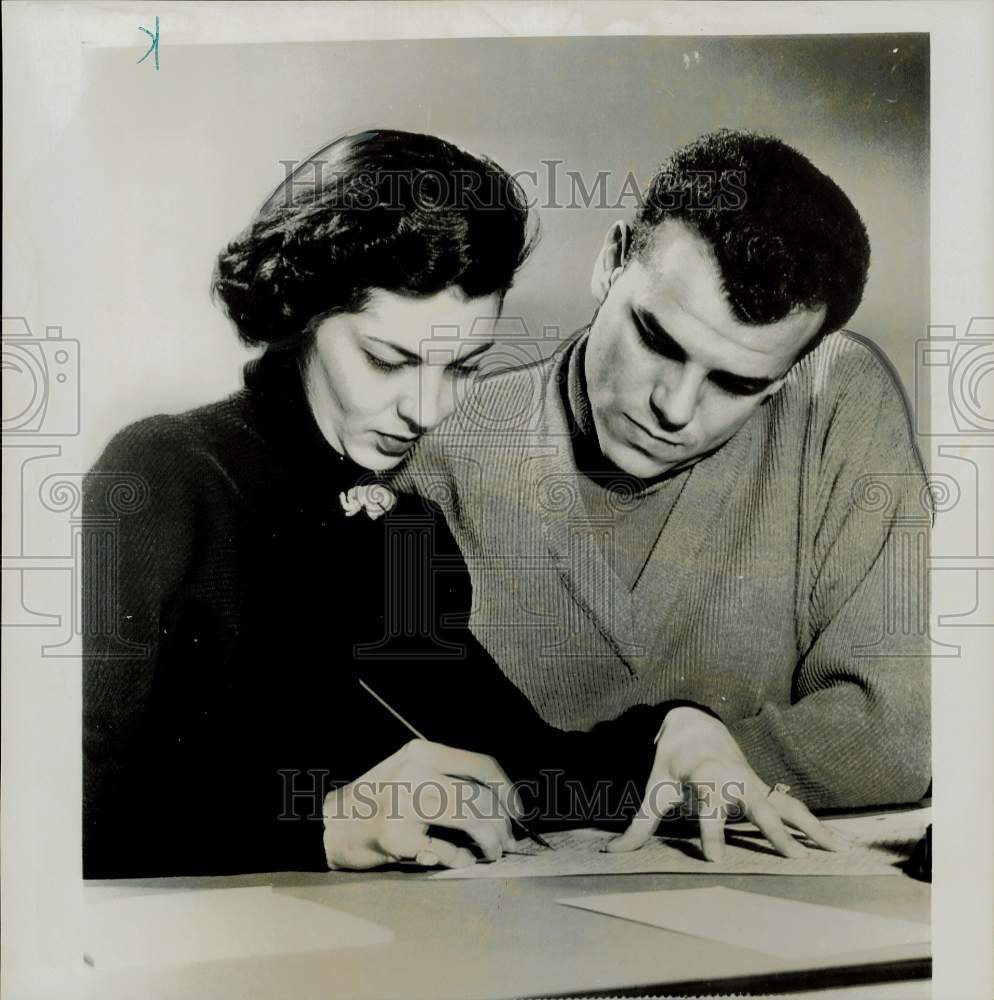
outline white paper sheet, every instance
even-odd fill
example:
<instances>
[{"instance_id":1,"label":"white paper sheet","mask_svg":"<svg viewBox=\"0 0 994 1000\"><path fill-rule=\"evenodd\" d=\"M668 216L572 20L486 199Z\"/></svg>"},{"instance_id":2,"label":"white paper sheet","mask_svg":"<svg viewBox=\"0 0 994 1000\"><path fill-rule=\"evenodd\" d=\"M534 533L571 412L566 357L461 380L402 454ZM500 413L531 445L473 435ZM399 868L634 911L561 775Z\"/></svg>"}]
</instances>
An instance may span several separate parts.
<instances>
[{"instance_id":1,"label":"white paper sheet","mask_svg":"<svg viewBox=\"0 0 994 1000\"><path fill-rule=\"evenodd\" d=\"M616 835L591 829L550 833L545 837L555 850L545 849L529 841L518 841L515 853L495 863L480 863L470 867L441 871L430 877L440 879L542 877L570 875L607 875L633 873L664 873L818 875L876 876L901 874L901 866L930 821L930 810L920 809L907 812L829 821L831 825L857 839L852 849L838 854L809 846L805 858L789 859L776 854L764 837L750 824L737 824L727 829L725 857L721 862L704 861L696 838L655 837L637 851L615 854L602 852L601 848Z\"/></svg>"},{"instance_id":2,"label":"white paper sheet","mask_svg":"<svg viewBox=\"0 0 994 1000\"><path fill-rule=\"evenodd\" d=\"M562 904L779 956L788 959L814 958L930 941L929 926L900 919L719 887L682 890L664 890L558 899Z\"/></svg>"},{"instance_id":3,"label":"white paper sheet","mask_svg":"<svg viewBox=\"0 0 994 1000\"><path fill-rule=\"evenodd\" d=\"M151 895L144 894L85 903L85 961L97 969L163 966L232 958L300 953L387 943L393 939L392 930L312 901L273 891L269 886L196 890L171 889Z\"/></svg>"}]
</instances>

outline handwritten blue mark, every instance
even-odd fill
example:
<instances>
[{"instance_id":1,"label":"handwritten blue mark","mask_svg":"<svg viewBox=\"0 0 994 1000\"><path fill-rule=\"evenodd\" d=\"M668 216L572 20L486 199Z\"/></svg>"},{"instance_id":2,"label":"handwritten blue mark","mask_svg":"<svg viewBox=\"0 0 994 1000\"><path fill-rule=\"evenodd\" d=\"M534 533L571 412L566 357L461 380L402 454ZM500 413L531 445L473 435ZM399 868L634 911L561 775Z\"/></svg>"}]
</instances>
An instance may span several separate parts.
<instances>
[{"instance_id":1,"label":"handwritten blue mark","mask_svg":"<svg viewBox=\"0 0 994 1000\"><path fill-rule=\"evenodd\" d=\"M143 56L138 60L137 64L142 63L149 55L154 53L154 60L156 72L159 70L159 19L157 15L155 18L155 29L154 34L146 28L139 26L139 29L150 37L151 41L149 48Z\"/></svg>"}]
</instances>

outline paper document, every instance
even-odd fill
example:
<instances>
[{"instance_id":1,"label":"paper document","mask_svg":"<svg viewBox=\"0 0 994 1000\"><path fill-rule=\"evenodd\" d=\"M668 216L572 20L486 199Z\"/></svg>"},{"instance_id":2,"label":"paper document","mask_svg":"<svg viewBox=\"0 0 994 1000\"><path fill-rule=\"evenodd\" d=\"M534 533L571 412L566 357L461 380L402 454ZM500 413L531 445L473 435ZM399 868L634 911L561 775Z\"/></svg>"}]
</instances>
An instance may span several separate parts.
<instances>
[{"instance_id":1,"label":"paper document","mask_svg":"<svg viewBox=\"0 0 994 1000\"><path fill-rule=\"evenodd\" d=\"M386 943L394 939L392 930L314 902L273 891L269 886L196 890L175 889L85 903L84 909L85 961L97 969L166 966L221 959L300 953Z\"/></svg>"},{"instance_id":2,"label":"paper document","mask_svg":"<svg viewBox=\"0 0 994 1000\"><path fill-rule=\"evenodd\" d=\"M664 890L568 898L557 901L563 904L790 959L824 957L851 952L929 942L931 929L926 925L889 917L719 887L682 890Z\"/></svg>"},{"instance_id":3,"label":"paper document","mask_svg":"<svg viewBox=\"0 0 994 1000\"><path fill-rule=\"evenodd\" d=\"M430 876L437 879L541 877L547 876L643 873L763 874L800 875L897 875L930 820L930 810L921 809L908 812L885 814L885 817L858 817L851 820L831 820L828 824L858 839L852 849L841 853L826 851L804 842L808 849L807 857L792 860L779 855L752 824L736 824L727 828L725 856L721 862L704 861L697 838L657 836L637 851L616 854L603 852L602 847L617 835L593 829L557 832L544 835L555 850L545 849L529 841L518 841L513 855L506 855L498 862L442 871Z\"/></svg>"}]
</instances>

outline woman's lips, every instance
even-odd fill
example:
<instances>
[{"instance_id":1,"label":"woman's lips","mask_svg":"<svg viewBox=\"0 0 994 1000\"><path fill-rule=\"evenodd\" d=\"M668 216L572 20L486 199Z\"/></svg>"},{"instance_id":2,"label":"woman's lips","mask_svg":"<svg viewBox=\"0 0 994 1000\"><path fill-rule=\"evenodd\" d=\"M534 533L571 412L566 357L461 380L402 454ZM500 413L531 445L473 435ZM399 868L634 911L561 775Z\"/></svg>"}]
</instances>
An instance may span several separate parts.
<instances>
[{"instance_id":1,"label":"woman's lips","mask_svg":"<svg viewBox=\"0 0 994 1000\"><path fill-rule=\"evenodd\" d=\"M375 431L377 439L377 444L380 450L390 455L403 455L410 449L417 440L417 436L401 436L389 434L385 432Z\"/></svg>"}]
</instances>

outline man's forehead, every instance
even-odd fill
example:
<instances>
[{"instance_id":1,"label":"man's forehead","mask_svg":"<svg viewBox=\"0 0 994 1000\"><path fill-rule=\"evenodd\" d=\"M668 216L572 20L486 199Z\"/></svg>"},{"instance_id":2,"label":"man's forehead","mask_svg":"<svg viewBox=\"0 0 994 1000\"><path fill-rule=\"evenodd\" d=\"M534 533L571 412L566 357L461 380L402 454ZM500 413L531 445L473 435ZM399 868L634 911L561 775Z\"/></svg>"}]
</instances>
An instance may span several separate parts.
<instances>
[{"instance_id":1,"label":"man's forehead","mask_svg":"<svg viewBox=\"0 0 994 1000\"><path fill-rule=\"evenodd\" d=\"M707 242L682 223L668 219L657 227L645 258L641 261L649 291L682 303L702 293L712 296L721 289L722 281L718 264ZM720 298L729 317L733 314L722 294Z\"/></svg>"},{"instance_id":2,"label":"man's forehead","mask_svg":"<svg viewBox=\"0 0 994 1000\"><path fill-rule=\"evenodd\" d=\"M725 293L721 272L713 252L707 241L686 224L676 220L666 220L657 227L644 261L637 261L641 288L640 303L662 321L682 319L691 327L699 327L720 335L746 351L764 354L795 354L820 329L826 309L796 309L781 319L768 324L755 325L742 322L734 313Z\"/></svg>"}]
</instances>

